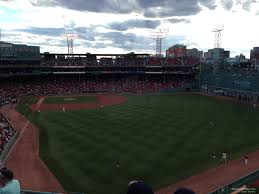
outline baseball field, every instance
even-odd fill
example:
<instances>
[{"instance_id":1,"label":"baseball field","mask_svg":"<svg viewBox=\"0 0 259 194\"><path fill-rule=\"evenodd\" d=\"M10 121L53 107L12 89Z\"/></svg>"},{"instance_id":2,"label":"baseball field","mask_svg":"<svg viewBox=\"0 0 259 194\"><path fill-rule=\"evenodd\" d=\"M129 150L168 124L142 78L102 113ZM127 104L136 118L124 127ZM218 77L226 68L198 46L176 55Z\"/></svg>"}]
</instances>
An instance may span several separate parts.
<instances>
[{"instance_id":1,"label":"baseball field","mask_svg":"<svg viewBox=\"0 0 259 194\"><path fill-rule=\"evenodd\" d=\"M174 95L167 94L163 95L145 95L141 96L127 95L124 103L114 105L81 110L68 110L64 112L60 109L54 110L43 110L31 113L29 106L38 102L38 98L24 98L16 108L40 128L40 156L67 191L71 191L100 194L109 193L117 194L126 192L128 182L132 180L144 180L156 189L170 184L220 164L220 158L223 151L228 152L231 160L242 156L246 153L256 150L259 146L258 138L259 134L258 126L259 110L246 105L242 105L195 94L180 94ZM50 104L84 103L99 101L94 96L78 97L68 97L45 97L43 103ZM216 159L210 157L215 151ZM115 167L118 160L121 167Z\"/></svg>"}]
</instances>

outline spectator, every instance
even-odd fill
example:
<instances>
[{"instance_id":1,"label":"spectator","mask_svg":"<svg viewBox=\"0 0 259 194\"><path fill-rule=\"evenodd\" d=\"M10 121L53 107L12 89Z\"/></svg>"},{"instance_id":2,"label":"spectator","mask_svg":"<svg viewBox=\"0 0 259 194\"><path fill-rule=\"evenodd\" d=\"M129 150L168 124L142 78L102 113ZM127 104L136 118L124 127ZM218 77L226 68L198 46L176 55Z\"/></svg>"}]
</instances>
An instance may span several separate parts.
<instances>
[{"instance_id":1,"label":"spectator","mask_svg":"<svg viewBox=\"0 0 259 194\"><path fill-rule=\"evenodd\" d=\"M187 188L181 188L177 189L174 193L175 194L194 194L196 193L192 190Z\"/></svg>"},{"instance_id":2,"label":"spectator","mask_svg":"<svg viewBox=\"0 0 259 194\"><path fill-rule=\"evenodd\" d=\"M129 184L127 194L154 194L154 193L151 187L142 181L131 181Z\"/></svg>"},{"instance_id":3,"label":"spectator","mask_svg":"<svg viewBox=\"0 0 259 194\"><path fill-rule=\"evenodd\" d=\"M7 169L3 169L5 170L1 170L1 177L3 181L4 185L1 189L0 187L0 193L3 194L20 194L20 184L18 180L16 179L14 179L12 171L11 171Z\"/></svg>"}]
</instances>

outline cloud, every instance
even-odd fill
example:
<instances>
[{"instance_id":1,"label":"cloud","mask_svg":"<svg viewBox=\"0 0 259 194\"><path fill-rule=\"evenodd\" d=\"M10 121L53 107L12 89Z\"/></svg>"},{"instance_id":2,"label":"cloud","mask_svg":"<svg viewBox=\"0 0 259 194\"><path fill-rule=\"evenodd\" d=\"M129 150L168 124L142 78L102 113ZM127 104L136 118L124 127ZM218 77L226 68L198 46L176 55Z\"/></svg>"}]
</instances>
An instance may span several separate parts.
<instances>
[{"instance_id":1,"label":"cloud","mask_svg":"<svg viewBox=\"0 0 259 194\"><path fill-rule=\"evenodd\" d=\"M223 8L227 10L231 10L231 8L232 8L234 3L233 0L221 0L221 4Z\"/></svg>"},{"instance_id":2,"label":"cloud","mask_svg":"<svg viewBox=\"0 0 259 194\"><path fill-rule=\"evenodd\" d=\"M101 13L106 13L123 14L136 12L141 13L146 17L154 18L176 16L181 16L194 15L200 12L202 9L200 5L204 6L210 9L215 9L216 5L215 4L215 0L154 0L105 0L91 1L79 0L75 1L69 0L29 0L35 6L57 6L79 11L85 11Z\"/></svg>"},{"instance_id":3,"label":"cloud","mask_svg":"<svg viewBox=\"0 0 259 194\"><path fill-rule=\"evenodd\" d=\"M253 3L257 3L256 0L237 0L237 4L241 4L243 9L247 11L250 11L251 8Z\"/></svg>"},{"instance_id":4,"label":"cloud","mask_svg":"<svg viewBox=\"0 0 259 194\"><path fill-rule=\"evenodd\" d=\"M153 40L150 38L143 36L139 36L135 34L131 33L113 32L109 32L107 33L98 33L97 36L103 41L111 41L112 43L111 45L118 48L121 48L128 51L131 50L150 50L150 47L155 44Z\"/></svg>"},{"instance_id":5,"label":"cloud","mask_svg":"<svg viewBox=\"0 0 259 194\"><path fill-rule=\"evenodd\" d=\"M198 13L202 10L200 4L210 9L215 9L216 5L215 4L215 0L180 0L182 1L176 0L164 0L160 1L156 0L138 0L141 2L140 4L143 9L144 7L144 16L147 17L154 18L158 18L174 16L185 16L194 15Z\"/></svg>"},{"instance_id":6,"label":"cloud","mask_svg":"<svg viewBox=\"0 0 259 194\"><path fill-rule=\"evenodd\" d=\"M160 21L158 20L128 20L124 22L114 22L107 25L108 28L114 30L121 31L125 31L129 29L135 28L139 28L154 29L160 25Z\"/></svg>"},{"instance_id":7,"label":"cloud","mask_svg":"<svg viewBox=\"0 0 259 194\"><path fill-rule=\"evenodd\" d=\"M186 19L176 19L172 18L174 19L167 19L168 22L173 23L190 23L190 20Z\"/></svg>"},{"instance_id":8,"label":"cloud","mask_svg":"<svg viewBox=\"0 0 259 194\"><path fill-rule=\"evenodd\" d=\"M67 0L47 0L49 1L43 0L30 0L31 3L36 6L56 6L63 7L74 10L81 11L101 12L104 13L130 13L136 8L134 4L134 1L130 0L105 0L91 1L79 0L75 1Z\"/></svg>"},{"instance_id":9,"label":"cloud","mask_svg":"<svg viewBox=\"0 0 259 194\"><path fill-rule=\"evenodd\" d=\"M46 36L55 37L59 37L66 33L66 28L45 28L33 27L29 27L31 28L23 29L16 29L15 31L25 32L28 33L41 36L43 35ZM94 41L95 40L94 35L93 29L88 28L84 27L74 27L72 32L78 34L78 36L81 40L82 39L90 41Z\"/></svg>"},{"instance_id":10,"label":"cloud","mask_svg":"<svg viewBox=\"0 0 259 194\"><path fill-rule=\"evenodd\" d=\"M136 50L136 51L145 49L149 49L155 44L154 40L148 37L143 36L139 36L133 33L113 32L109 32L105 33L101 32L95 32L93 27L93 29L84 27L76 27L72 30L78 34L78 38L75 41L75 46L79 46L97 48L105 48L109 46L116 48L120 48L126 51L131 50ZM17 29L14 31L12 31L12 37L17 41L14 43L21 43L25 41L28 45L33 43L43 46L49 46L64 47L65 43L65 37L62 37L65 31L65 28L45 28L31 27L27 29ZM19 37L21 32L26 39L24 41L13 37Z\"/></svg>"},{"instance_id":11,"label":"cloud","mask_svg":"<svg viewBox=\"0 0 259 194\"><path fill-rule=\"evenodd\" d=\"M199 4L200 2L201 4L202 5L210 9L210 10L214 10L217 6L216 5L216 1L214 0L199 0Z\"/></svg>"}]
</instances>

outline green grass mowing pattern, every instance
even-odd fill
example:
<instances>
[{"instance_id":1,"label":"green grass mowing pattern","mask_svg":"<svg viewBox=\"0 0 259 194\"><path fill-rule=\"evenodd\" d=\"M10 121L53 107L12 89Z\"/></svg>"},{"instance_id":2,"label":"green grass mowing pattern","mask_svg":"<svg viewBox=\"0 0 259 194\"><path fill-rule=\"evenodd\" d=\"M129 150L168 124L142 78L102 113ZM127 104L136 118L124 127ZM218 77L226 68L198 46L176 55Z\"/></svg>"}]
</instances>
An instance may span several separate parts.
<instances>
[{"instance_id":1,"label":"green grass mowing pattern","mask_svg":"<svg viewBox=\"0 0 259 194\"><path fill-rule=\"evenodd\" d=\"M31 111L29 107L30 105L35 104L37 103L39 99L35 97L25 97L21 99L18 104L16 108L16 110L17 110L25 116L28 117L30 117L31 113Z\"/></svg>"},{"instance_id":2,"label":"green grass mowing pattern","mask_svg":"<svg viewBox=\"0 0 259 194\"><path fill-rule=\"evenodd\" d=\"M47 97L45 98L43 103L50 104L61 104L62 102L62 104L66 103L64 104L71 103L83 103L96 102L96 97L94 96L65 96L63 97Z\"/></svg>"},{"instance_id":3,"label":"green grass mowing pattern","mask_svg":"<svg viewBox=\"0 0 259 194\"><path fill-rule=\"evenodd\" d=\"M31 118L40 129L40 155L65 188L69 191L74 191L99 194L108 193L118 194L126 192L128 182L132 180L144 180L150 184L156 189L167 185L220 164L220 154L224 151L229 152L232 159L242 156L246 153L257 149L259 145L258 138L259 133L258 126L259 111L250 107L217 100L207 97L196 95L158 95L156 96L127 96L128 100L125 104L95 110L73 111L64 113L60 112L45 112L37 113ZM213 152L218 152L218 157L215 161L209 157ZM116 170L115 165L117 158L120 162L120 168ZM209 126L212 119L214 126Z\"/></svg>"}]
</instances>

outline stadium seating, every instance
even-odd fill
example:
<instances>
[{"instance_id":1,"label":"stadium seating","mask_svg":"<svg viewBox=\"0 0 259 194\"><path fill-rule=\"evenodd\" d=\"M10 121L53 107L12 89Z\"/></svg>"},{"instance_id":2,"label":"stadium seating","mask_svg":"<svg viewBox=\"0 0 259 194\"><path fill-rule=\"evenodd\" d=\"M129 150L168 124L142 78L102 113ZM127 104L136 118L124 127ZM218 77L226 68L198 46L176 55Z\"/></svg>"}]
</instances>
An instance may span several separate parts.
<instances>
[{"instance_id":1,"label":"stadium seating","mask_svg":"<svg viewBox=\"0 0 259 194\"><path fill-rule=\"evenodd\" d=\"M0 155L1 155L3 151L10 139L14 136L15 132L15 131L12 127L2 115L0 113Z\"/></svg>"},{"instance_id":2,"label":"stadium seating","mask_svg":"<svg viewBox=\"0 0 259 194\"><path fill-rule=\"evenodd\" d=\"M14 101L20 97L29 96L50 95L71 94L91 92L100 91L104 91L122 93L144 94L145 93L156 93L161 91L165 89L178 88L182 87L186 82L191 82L191 80L188 81L187 79L184 81L180 79L178 81L176 78L172 79L167 78L166 80L160 78L156 80L154 79L147 78L144 80L139 78L127 77L115 80L111 79L102 79L98 80L85 78L79 79L81 80L76 79L54 78L50 80L44 77L40 80L26 81L22 80L18 83L17 80L9 81L11 82L0 83L0 105L8 103Z\"/></svg>"},{"instance_id":3,"label":"stadium seating","mask_svg":"<svg viewBox=\"0 0 259 194\"><path fill-rule=\"evenodd\" d=\"M114 59L112 58L103 57L97 60L98 59L89 59L85 57L78 57L64 58L60 57L60 58L51 59L47 58L41 60L41 66L140 66L138 67L145 66L189 66L194 65L199 63L199 59L197 58L192 58L188 57L186 58L172 58L150 57L143 58L139 57L131 58L118 57Z\"/></svg>"}]
</instances>

